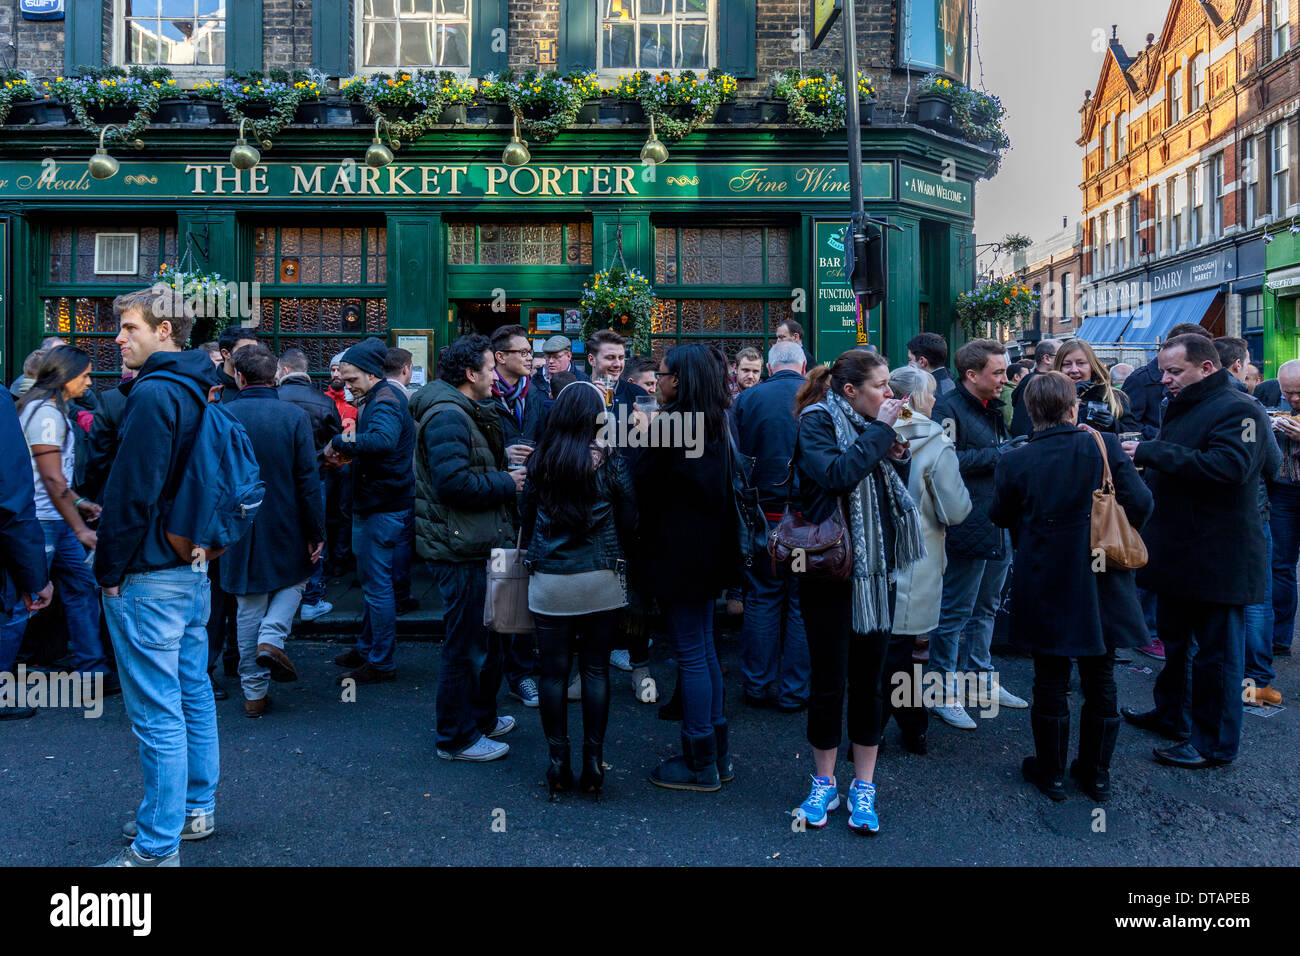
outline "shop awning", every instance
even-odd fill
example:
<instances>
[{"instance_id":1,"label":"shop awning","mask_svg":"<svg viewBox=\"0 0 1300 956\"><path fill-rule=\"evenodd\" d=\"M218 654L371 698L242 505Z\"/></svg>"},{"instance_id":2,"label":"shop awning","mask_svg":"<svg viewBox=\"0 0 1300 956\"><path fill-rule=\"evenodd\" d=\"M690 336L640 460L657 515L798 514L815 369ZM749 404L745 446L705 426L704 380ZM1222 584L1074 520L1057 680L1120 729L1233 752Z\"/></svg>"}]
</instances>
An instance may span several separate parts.
<instances>
[{"instance_id":1,"label":"shop awning","mask_svg":"<svg viewBox=\"0 0 1300 956\"><path fill-rule=\"evenodd\" d=\"M1200 323L1219 292L1217 288L1210 289L1154 301L1139 311L1127 328L1121 341L1127 343L1155 343L1163 340L1174 326L1180 323Z\"/></svg>"},{"instance_id":2,"label":"shop awning","mask_svg":"<svg viewBox=\"0 0 1300 956\"><path fill-rule=\"evenodd\" d=\"M1300 296L1300 266L1273 271L1268 274L1266 283L1269 290L1280 296Z\"/></svg>"},{"instance_id":3,"label":"shop awning","mask_svg":"<svg viewBox=\"0 0 1300 956\"><path fill-rule=\"evenodd\" d=\"M1076 337L1092 344L1119 342L1124 331L1134 317L1131 313L1126 312L1087 317L1076 332Z\"/></svg>"}]
</instances>

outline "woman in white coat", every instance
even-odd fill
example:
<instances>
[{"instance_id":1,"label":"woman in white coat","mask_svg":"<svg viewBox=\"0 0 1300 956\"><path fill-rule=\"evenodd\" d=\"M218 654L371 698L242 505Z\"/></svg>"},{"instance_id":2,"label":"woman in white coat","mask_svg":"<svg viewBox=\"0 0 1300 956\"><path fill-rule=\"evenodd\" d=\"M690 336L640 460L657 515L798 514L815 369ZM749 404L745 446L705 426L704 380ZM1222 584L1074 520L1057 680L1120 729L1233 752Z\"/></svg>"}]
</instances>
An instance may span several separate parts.
<instances>
[{"instance_id":1,"label":"woman in white coat","mask_svg":"<svg viewBox=\"0 0 1300 956\"><path fill-rule=\"evenodd\" d=\"M888 386L897 397L910 398L910 417L905 409L894 426L898 435L909 442L911 465L907 489L918 505L926 548L926 557L898 573L891 642L886 662L884 695L888 714L898 722L904 748L916 754L925 754L928 713L923 704L922 665L913 666L912 653L915 639L932 631L939 622L943 574L946 567L945 542L947 527L965 521L973 505L960 474L954 443L945 435L941 426L928 417L936 401L936 380L928 371L909 365L892 371Z\"/></svg>"}]
</instances>

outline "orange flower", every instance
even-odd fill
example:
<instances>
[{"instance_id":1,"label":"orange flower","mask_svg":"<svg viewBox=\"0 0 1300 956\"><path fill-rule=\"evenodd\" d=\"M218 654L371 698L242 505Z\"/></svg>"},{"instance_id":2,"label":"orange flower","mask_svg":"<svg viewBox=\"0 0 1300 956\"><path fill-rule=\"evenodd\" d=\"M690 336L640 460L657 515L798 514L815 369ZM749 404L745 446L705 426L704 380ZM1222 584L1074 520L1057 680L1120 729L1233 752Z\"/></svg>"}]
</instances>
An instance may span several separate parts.
<instances>
[{"instance_id":1,"label":"orange flower","mask_svg":"<svg viewBox=\"0 0 1300 956\"><path fill-rule=\"evenodd\" d=\"M1004 298L1004 304L1010 304L1011 301L1010 298Z\"/></svg>"}]
</instances>

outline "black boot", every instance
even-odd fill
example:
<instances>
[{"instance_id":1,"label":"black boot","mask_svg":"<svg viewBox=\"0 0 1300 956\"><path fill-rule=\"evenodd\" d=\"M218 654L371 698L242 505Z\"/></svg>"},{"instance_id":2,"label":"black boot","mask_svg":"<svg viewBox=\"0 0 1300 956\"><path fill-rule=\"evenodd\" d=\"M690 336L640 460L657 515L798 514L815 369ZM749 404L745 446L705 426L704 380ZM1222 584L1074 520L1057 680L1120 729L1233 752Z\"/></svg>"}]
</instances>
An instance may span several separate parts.
<instances>
[{"instance_id":1,"label":"black boot","mask_svg":"<svg viewBox=\"0 0 1300 956\"><path fill-rule=\"evenodd\" d=\"M675 721L681 721L684 715L681 694L681 681L679 673L672 697L668 702L660 706L658 710L658 718L662 720Z\"/></svg>"},{"instance_id":2,"label":"black boot","mask_svg":"<svg viewBox=\"0 0 1300 956\"><path fill-rule=\"evenodd\" d=\"M556 740L548 739L549 756L549 764L546 775L549 793L553 796L558 793L570 792L573 788L574 783L570 762L570 748L568 740Z\"/></svg>"},{"instance_id":3,"label":"black boot","mask_svg":"<svg viewBox=\"0 0 1300 956\"><path fill-rule=\"evenodd\" d=\"M1099 803L1106 802L1111 796L1109 765L1116 743L1119 727L1122 721L1121 717L1100 718L1086 718L1082 720L1080 731L1079 756L1071 765L1070 774L1076 781L1080 789Z\"/></svg>"},{"instance_id":4,"label":"black boot","mask_svg":"<svg viewBox=\"0 0 1300 956\"><path fill-rule=\"evenodd\" d=\"M603 785L604 776L602 746L598 744L584 743L583 752L582 770L578 786L581 793L599 794Z\"/></svg>"},{"instance_id":5,"label":"black boot","mask_svg":"<svg viewBox=\"0 0 1300 956\"><path fill-rule=\"evenodd\" d=\"M664 761L650 775L650 781L655 785L669 789L711 792L720 790L722 786L717 769L717 747L715 735L712 731L706 735L695 738L682 733L683 754Z\"/></svg>"},{"instance_id":6,"label":"black boot","mask_svg":"<svg viewBox=\"0 0 1300 956\"><path fill-rule=\"evenodd\" d=\"M735 779L734 769L732 763L729 750L728 731L728 724L724 723L713 725L717 755L716 763L720 782L724 783L731 782Z\"/></svg>"},{"instance_id":7,"label":"black boot","mask_svg":"<svg viewBox=\"0 0 1300 956\"><path fill-rule=\"evenodd\" d=\"M1042 793L1054 801L1063 801L1066 797L1063 780L1065 760L1068 746L1069 718L1049 717L1031 713L1031 723L1036 752L1035 756L1025 758L1022 764L1022 772L1026 780L1035 784Z\"/></svg>"}]
</instances>

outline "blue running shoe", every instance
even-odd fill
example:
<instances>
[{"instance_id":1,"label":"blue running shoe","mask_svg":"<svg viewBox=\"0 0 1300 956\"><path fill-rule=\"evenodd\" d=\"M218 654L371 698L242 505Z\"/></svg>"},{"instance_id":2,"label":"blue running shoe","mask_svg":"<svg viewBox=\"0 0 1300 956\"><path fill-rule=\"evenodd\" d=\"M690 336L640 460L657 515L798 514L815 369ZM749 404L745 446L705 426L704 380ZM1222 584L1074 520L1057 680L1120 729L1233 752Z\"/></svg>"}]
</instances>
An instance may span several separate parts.
<instances>
[{"instance_id":1,"label":"blue running shoe","mask_svg":"<svg viewBox=\"0 0 1300 956\"><path fill-rule=\"evenodd\" d=\"M834 777L823 777L814 775L812 787L809 795L801 805L792 812L793 816L804 819L809 826L821 828L826 824L828 813L838 808L841 803Z\"/></svg>"},{"instance_id":2,"label":"blue running shoe","mask_svg":"<svg viewBox=\"0 0 1300 956\"><path fill-rule=\"evenodd\" d=\"M874 785L855 779L849 790L848 798L851 809L849 824L850 829L870 834L879 832L879 820L874 807L876 791Z\"/></svg>"}]
</instances>

